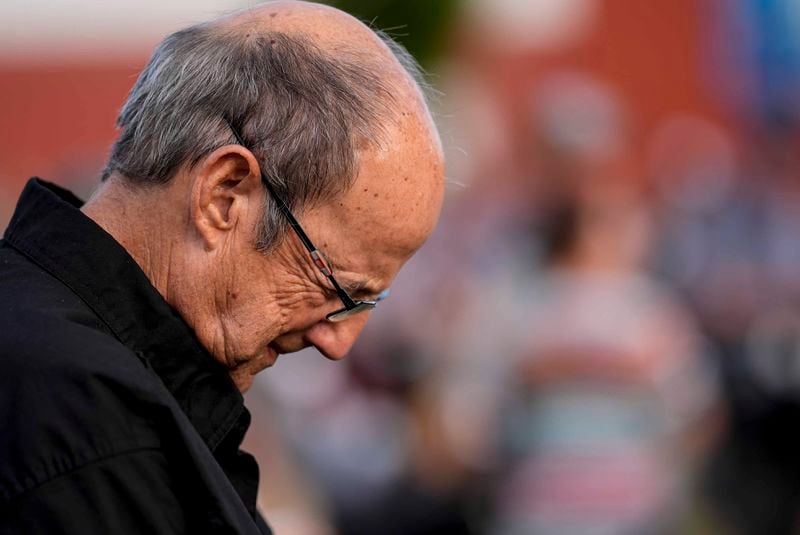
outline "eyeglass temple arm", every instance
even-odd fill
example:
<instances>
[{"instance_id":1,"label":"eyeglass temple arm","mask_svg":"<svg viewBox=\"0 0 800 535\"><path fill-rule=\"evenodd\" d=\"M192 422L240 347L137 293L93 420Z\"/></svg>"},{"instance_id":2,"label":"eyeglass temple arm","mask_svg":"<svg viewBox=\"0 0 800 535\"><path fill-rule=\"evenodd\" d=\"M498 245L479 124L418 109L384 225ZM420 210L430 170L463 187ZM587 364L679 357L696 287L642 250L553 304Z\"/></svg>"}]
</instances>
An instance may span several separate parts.
<instances>
[{"instance_id":1,"label":"eyeglass temple arm","mask_svg":"<svg viewBox=\"0 0 800 535\"><path fill-rule=\"evenodd\" d=\"M318 251L301 227L299 223L293 215L287 204L283 200L275 191L267 179L263 170L260 170L262 181L270 194L278 205L279 208L287 219L293 229L297 234L303 244L312 256L319 255ZM244 147L248 148L242 137L230 121L227 121L229 129L233 134L239 144ZM315 264L319 265L316 258L314 258Z\"/></svg>"},{"instance_id":2,"label":"eyeglass temple arm","mask_svg":"<svg viewBox=\"0 0 800 535\"><path fill-rule=\"evenodd\" d=\"M261 179L268 191L275 201L281 211L287 219L290 225L310 254L314 263L332 284L338 295L349 309L357 305L353 300L341 287L333 276L332 270L327 261L311 241L302 228L297 220L292 213L288 206L276 192L269 182L263 170L260 169ZM239 144L244 147L248 148L242 137L230 121L226 120L228 126Z\"/></svg>"}]
</instances>

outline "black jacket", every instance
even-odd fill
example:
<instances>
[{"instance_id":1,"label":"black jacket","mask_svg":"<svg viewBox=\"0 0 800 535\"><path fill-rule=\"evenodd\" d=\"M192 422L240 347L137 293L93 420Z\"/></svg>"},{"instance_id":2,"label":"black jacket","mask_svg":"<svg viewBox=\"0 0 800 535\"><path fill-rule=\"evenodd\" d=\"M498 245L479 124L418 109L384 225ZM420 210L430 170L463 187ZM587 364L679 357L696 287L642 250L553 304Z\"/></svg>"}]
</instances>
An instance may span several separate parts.
<instances>
[{"instance_id":1,"label":"black jacket","mask_svg":"<svg viewBox=\"0 0 800 535\"><path fill-rule=\"evenodd\" d=\"M33 178L24 190L0 248L0 534L51 533L81 534L242 533L270 532L255 509L259 469L253 458L238 449L251 420L242 398L224 368L209 355L186 324L161 297L132 258L111 236L78 210L82 202L66 190Z\"/></svg>"}]
</instances>

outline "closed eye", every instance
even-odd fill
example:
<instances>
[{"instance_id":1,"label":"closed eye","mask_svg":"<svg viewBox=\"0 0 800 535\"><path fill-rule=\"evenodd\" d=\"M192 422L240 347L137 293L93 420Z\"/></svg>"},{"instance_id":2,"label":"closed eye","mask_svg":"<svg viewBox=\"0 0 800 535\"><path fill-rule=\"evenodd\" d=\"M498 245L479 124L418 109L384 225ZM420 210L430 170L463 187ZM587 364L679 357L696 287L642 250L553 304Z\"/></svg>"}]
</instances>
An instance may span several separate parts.
<instances>
[{"instance_id":1,"label":"closed eye","mask_svg":"<svg viewBox=\"0 0 800 535\"><path fill-rule=\"evenodd\" d=\"M388 288L380 292L367 287L363 284L355 283L344 287L350 296L358 300L374 301L379 302L386 298L390 292Z\"/></svg>"}]
</instances>

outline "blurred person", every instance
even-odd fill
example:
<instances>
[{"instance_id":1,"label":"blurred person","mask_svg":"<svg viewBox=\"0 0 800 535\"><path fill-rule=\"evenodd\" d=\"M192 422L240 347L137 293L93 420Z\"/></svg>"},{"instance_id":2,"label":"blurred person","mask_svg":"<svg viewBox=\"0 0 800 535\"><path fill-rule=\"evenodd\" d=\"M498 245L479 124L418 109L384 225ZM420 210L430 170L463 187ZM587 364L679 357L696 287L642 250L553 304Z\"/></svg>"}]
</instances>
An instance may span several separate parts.
<instances>
[{"instance_id":1,"label":"blurred person","mask_svg":"<svg viewBox=\"0 0 800 535\"><path fill-rule=\"evenodd\" d=\"M270 531L255 507L259 470L253 458L238 449L251 420L242 397L256 373L273 364L279 355L314 345L327 359L343 359L399 269L433 230L442 200L443 166L440 143L425 103L414 62L399 47L338 10L314 4L290 1L270 3L179 31L161 42L132 90L118 120L119 134L97 192L85 205L70 192L37 178L26 185L0 247L1 357L5 372L0 383L3 431L0 441L0 533L253 533Z\"/></svg>"},{"instance_id":2,"label":"blurred person","mask_svg":"<svg viewBox=\"0 0 800 535\"><path fill-rule=\"evenodd\" d=\"M730 425L713 455L705 487L717 512L743 533L786 533L795 531L798 517L800 466L794 453L800 444L787 430L799 417L796 339L798 283L792 272L797 266L800 224L797 214L797 166L792 128L774 123L749 135L746 150L739 150L726 130L700 117L680 115L669 118L657 129L649 146L650 166L658 190L658 241L657 268L665 279L683 292L716 350L727 404L730 408Z\"/></svg>"},{"instance_id":3,"label":"blurred person","mask_svg":"<svg viewBox=\"0 0 800 535\"><path fill-rule=\"evenodd\" d=\"M641 266L649 239L648 208L626 185L600 180L586 184L559 212L546 235L547 270L525 290L527 305L521 313L528 337L512 361L513 378L499 418L502 457L496 489L493 528L495 533L622 534L660 533L674 529L687 504L683 503L691 478L695 456L707 449L707 440L698 432L715 414L717 392L713 372L705 362L696 327L672 294L645 274ZM699 453L688 446L695 442L701 445Z\"/></svg>"},{"instance_id":4,"label":"blurred person","mask_svg":"<svg viewBox=\"0 0 800 535\"><path fill-rule=\"evenodd\" d=\"M676 296L646 273L645 264L652 240L651 208L636 181L625 106L613 90L600 81L577 73L550 77L536 95L534 122L540 148L537 158L543 164L541 218L535 227L540 238L541 263L537 274L518 286L510 315L518 317L514 346L507 348L506 387L497 397L497 414L491 423L500 431L496 457L492 529L496 533L623 534L659 533L675 528L690 505L685 498L695 476L695 462L706 454L715 428L707 423L719 424L717 379L696 325Z\"/></svg>"}]
</instances>

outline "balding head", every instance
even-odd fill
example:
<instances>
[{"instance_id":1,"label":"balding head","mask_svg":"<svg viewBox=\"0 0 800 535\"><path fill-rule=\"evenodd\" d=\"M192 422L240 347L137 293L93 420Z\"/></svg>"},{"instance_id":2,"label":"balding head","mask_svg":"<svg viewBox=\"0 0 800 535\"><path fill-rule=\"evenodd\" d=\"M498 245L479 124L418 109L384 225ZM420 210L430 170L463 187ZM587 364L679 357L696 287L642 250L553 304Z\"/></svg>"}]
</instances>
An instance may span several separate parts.
<instances>
[{"instance_id":1,"label":"balding head","mask_svg":"<svg viewBox=\"0 0 800 535\"><path fill-rule=\"evenodd\" d=\"M391 54L377 34L357 19L344 12L326 5L293 0L276 0L236 12L213 23L221 28L228 28L246 33L273 32L281 32L296 36L302 36L315 44L319 49L335 55L339 51L359 50L365 54L373 55L389 61Z\"/></svg>"},{"instance_id":2,"label":"balding head","mask_svg":"<svg viewBox=\"0 0 800 535\"><path fill-rule=\"evenodd\" d=\"M104 180L115 173L134 185L166 184L181 170L192 167L213 150L233 140L228 124L235 126L258 159L273 187L293 209L300 210L335 198L351 187L358 170L360 152L386 142L386 130L412 115L427 124L431 139L438 143L418 82L416 64L399 45L375 33L356 19L336 9L312 3L280 1L237 12L222 19L193 26L169 36L158 47L131 92L117 122L121 131L104 174ZM275 245L288 229L275 204L266 202L264 226L257 245L264 251Z\"/></svg>"}]
</instances>

